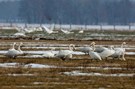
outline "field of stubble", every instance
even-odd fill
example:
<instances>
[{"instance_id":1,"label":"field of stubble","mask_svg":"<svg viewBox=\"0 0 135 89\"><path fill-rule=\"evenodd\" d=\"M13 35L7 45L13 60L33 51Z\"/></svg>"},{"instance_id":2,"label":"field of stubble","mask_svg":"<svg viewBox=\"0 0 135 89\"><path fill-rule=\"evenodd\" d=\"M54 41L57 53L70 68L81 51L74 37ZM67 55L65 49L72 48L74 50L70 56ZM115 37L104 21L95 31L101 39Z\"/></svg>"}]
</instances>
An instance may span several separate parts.
<instances>
[{"instance_id":1,"label":"field of stubble","mask_svg":"<svg viewBox=\"0 0 135 89\"><path fill-rule=\"evenodd\" d=\"M11 59L7 58L2 55L0 57L0 65L3 63L16 63L20 64L13 67L0 67L0 89L134 89L135 87L135 55L125 55L126 61L120 60L115 59L115 60L110 59L101 61L91 60L89 55L73 55L73 59L65 61L63 61L57 58L50 58L52 59L44 58L39 58L19 57L15 59ZM23 41L25 45L28 44L37 44L36 46L37 48L39 44L48 44L47 46L51 45L49 44L57 45L61 46L63 44L67 44L65 45L72 44L78 45L82 46L90 43L95 40L86 41L67 41L47 40L42 40L38 41L34 40L21 40L22 43ZM9 49L7 45L12 43L15 42L20 42L20 40L0 40L1 44L1 46L0 50L7 50ZM120 46L120 44L124 41L97 41L96 39L96 44L101 45L116 45ZM37 64L53 66L54 67L39 68L26 67L22 66L28 64ZM130 52L134 52L135 50L133 49L135 42L127 40L127 47L132 49L128 49L125 51ZM23 46L22 49L23 51L28 50L36 51L39 50L48 50L46 49L25 49ZM6 43L6 46L2 45Z\"/></svg>"}]
</instances>

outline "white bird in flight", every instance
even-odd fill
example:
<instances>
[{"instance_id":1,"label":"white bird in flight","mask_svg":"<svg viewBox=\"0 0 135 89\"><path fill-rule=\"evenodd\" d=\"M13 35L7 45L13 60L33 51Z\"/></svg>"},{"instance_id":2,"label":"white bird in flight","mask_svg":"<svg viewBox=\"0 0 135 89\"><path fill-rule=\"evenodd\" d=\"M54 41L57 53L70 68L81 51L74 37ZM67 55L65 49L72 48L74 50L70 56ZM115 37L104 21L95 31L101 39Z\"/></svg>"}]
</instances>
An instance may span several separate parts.
<instances>
[{"instance_id":1,"label":"white bird in flight","mask_svg":"<svg viewBox=\"0 0 135 89\"><path fill-rule=\"evenodd\" d=\"M42 26L43 30L49 34L53 33L53 30L46 27L47 26Z\"/></svg>"}]
</instances>

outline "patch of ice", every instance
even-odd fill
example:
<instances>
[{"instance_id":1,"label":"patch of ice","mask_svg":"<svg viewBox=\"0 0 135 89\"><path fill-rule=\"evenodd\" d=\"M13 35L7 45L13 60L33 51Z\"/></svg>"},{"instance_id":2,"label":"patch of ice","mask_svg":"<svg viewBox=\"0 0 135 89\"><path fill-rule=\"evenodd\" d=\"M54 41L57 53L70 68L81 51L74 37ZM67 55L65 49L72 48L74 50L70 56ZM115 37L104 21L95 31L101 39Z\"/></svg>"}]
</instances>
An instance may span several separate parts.
<instances>
[{"instance_id":1,"label":"patch of ice","mask_svg":"<svg viewBox=\"0 0 135 89\"><path fill-rule=\"evenodd\" d=\"M56 67L59 68L66 68L79 69L88 69L101 70L126 70L128 68L124 67L108 67L110 66L102 67L98 66L100 67L93 67L95 66L91 67L87 67L79 66L77 67ZM131 68L131 70L135 70L135 68ZM130 69L130 68L129 67L129 69Z\"/></svg>"},{"instance_id":2,"label":"patch of ice","mask_svg":"<svg viewBox=\"0 0 135 89\"><path fill-rule=\"evenodd\" d=\"M43 56L41 55L26 55L28 56L23 56L21 57L28 58L43 58Z\"/></svg>"},{"instance_id":3,"label":"patch of ice","mask_svg":"<svg viewBox=\"0 0 135 89\"><path fill-rule=\"evenodd\" d=\"M135 52L126 52L126 55L135 55Z\"/></svg>"},{"instance_id":4,"label":"patch of ice","mask_svg":"<svg viewBox=\"0 0 135 89\"><path fill-rule=\"evenodd\" d=\"M6 74L9 76L34 76L36 74Z\"/></svg>"},{"instance_id":5,"label":"patch of ice","mask_svg":"<svg viewBox=\"0 0 135 89\"><path fill-rule=\"evenodd\" d=\"M8 51L5 51L1 50L0 53L2 55L6 53Z\"/></svg>"},{"instance_id":6,"label":"patch of ice","mask_svg":"<svg viewBox=\"0 0 135 89\"><path fill-rule=\"evenodd\" d=\"M126 69L128 68L115 67L85 67L79 66L81 67L73 67L76 68L83 69L84 68L88 69L92 69L105 70L119 70Z\"/></svg>"},{"instance_id":7,"label":"patch of ice","mask_svg":"<svg viewBox=\"0 0 135 89\"><path fill-rule=\"evenodd\" d=\"M21 86L15 86L18 88L43 88L43 86L28 86L25 85ZM11 87L11 86L10 85L10 87Z\"/></svg>"},{"instance_id":8,"label":"patch of ice","mask_svg":"<svg viewBox=\"0 0 135 89\"><path fill-rule=\"evenodd\" d=\"M28 64L23 67L29 68L27 67L34 68L56 68L56 66L45 65L41 64L37 64L31 63L32 64Z\"/></svg>"},{"instance_id":9,"label":"patch of ice","mask_svg":"<svg viewBox=\"0 0 135 89\"><path fill-rule=\"evenodd\" d=\"M39 84L43 84L43 82L33 82L33 84L38 85Z\"/></svg>"},{"instance_id":10,"label":"patch of ice","mask_svg":"<svg viewBox=\"0 0 135 89\"><path fill-rule=\"evenodd\" d=\"M20 63L0 63L0 67L15 67Z\"/></svg>"},{"instance_id":11,"label":"patch of ice","mask_svg":"<svg viewBox=\"0 0 135 89\"><path fill-rule=\"evenodd\" d=\"M127 50L135 50L135 48L124 48Z\"/></svg>"},{"instance_id":12,"label":"patch of ice","mask_svg":"<svg viewBox=\"0 0 135 89\"><path fill-rule=\"evenodd\" d=\"M36 64L32 63L24 65L25 64L15 63L0 63L0 67L13 68L18 68L16 67L20 66L24 68L58 68L56 66L50 65L40 64Z\"/></svg>"},{"instance_id":13,"label":"patch of ice","mask_svg":"<svg viewBox=\"0 0 135 89\"><path fill-rule=\"evenodd\" d=\"M126 74L122 73L114 74L109 74L95 73L83 73L79 71L72 71L70 72L63 72L63 74L73 76L97 76L110 77L133 77L135 74L134 73L132 74Z\"/></svg>"}]
</instances>

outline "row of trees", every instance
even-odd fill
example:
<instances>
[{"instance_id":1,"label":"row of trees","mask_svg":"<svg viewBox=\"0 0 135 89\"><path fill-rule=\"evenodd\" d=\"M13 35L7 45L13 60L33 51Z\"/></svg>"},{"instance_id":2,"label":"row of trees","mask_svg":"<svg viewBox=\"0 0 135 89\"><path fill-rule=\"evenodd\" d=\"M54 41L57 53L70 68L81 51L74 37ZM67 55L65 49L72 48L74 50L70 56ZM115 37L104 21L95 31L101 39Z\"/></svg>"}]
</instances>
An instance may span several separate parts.
<instances>
[{"instance_id":1,"label":"row of trees","mask_svg":"<svg viewBox=\"0 0 135 89\"><path fill-rule=\"evenodd\" d=\"M20 9L19 15L25 22L32 23L50 23L67 24L107 24L125 24L134 23L135 21L135 2L131 0L21 0L20 3L21 4Z\"/></svg>"}]
</instances>

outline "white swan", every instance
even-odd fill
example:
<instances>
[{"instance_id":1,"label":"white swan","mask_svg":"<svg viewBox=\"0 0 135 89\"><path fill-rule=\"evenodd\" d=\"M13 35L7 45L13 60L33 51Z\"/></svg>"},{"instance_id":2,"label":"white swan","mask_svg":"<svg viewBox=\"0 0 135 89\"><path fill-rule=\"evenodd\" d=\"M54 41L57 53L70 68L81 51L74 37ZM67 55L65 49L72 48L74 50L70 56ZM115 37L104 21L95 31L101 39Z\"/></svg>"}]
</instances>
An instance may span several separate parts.
<instances>
[{"instance_id":1,"label":"white swan","mask_svg":"<svg viewBox=\"0 0 135 89\"><path fill-rule=\"evenodd\" d=\"M21 47L23 43L21 41L18 47L18 54L16 55L23 55L25 53L21 50L20 46Z\"/></svg>"},{"instance_id":2,"label":"white swan","mask_svg":"<svg viewBox=\"0 0 135 89\"><path fill-rule=\"evenodd\" d=\"M80 51L85 53L85 54L89 53L88 54L90 53L88 52L93 50L93 48L89 46L87 46L79 48ZM94 51L98 53L102 52L105 48L106 47L100 47L102 46L98 47L95 47L95 42L92 42L90 45L94 46Z\"/></svg>"},{"instance_id":3,"label":"white swan","mask_svg":"<svg viewBox=\"0 0 135 89\"><path fill-rule=\"evenodd\" d=\"M14 34L14 36L19 37L26 37L25 33L21 32L18 32Z\"/></svg>"},{"instance_id":4,"label":"white swan","mask_svg":"<svg viewBox=\"0 0 135 89\"><path fill-rule=\"evenodd\" d=\"M15 27L15 29L19 32L17 32L14 34L12 34L16 37L26 37L25 33L21 27Z\"/></svg>"},{"instance_id":5,"label":"white swan","mask_svg":"<svg viewBox=\"0 0 135 89\"><path fill-rule=\"evenodd\" d=\"M23 28L23 32L28 33L32 33L33 31L33 29L31 28L25 28L27 27Z\"/></svg>"},{"instance_id":6,"label":"white swan","mask_svg":"<svg viewBox=\"0 0 135 89\"><path fill-rule=\"evenodd\" d=\"M74 33L75 32L71 32L67 30L60 29L63 33L68 34Z\"/></svg>"},{"instance_id":7,"label":"white swan","mask_svg":"<svg viewBox=\"0 0 135 89\"><path fill-rule=\"evenodd\" d=\"M5 55L6 56L10 58L16 59L15 58L17 57L18 51L19 50L17 50L13 47L17 44L14 42L12 48L11 47Z\"/></svg>"},{"instance_id":8,"label":"white swan","mask_svg":"<svg viewBox=\"0 0 135 89\"><path fill-rule=\"evenodd\" d=\"M55 57L57 57L63 60L67 59L67 58L71 59L72 57L73 49L75 49L75 45L71 44L69 46L69 50L59 50L59 51L56 55L55 53Z\"/></svg>"},{"instance_id":9,"label":"white swan","mask_svg":"<svg viewBox=\"0 0 135 89\"><path fill-rule=\"evenodd\" d=\"M98 54L100 55L102 59L108 59L106 58L114 54L115 52L113 48L113 46L109 46L109 48L104 48L104 50L100 53Z\"/></svg>"},{"instance_id":10,"label":"white swan","mask_svg":"<svg viewBox=\"0 0 135 89\"><path fill-rule=\"evenodd\" d=\"M54 48L52 48L51 51L44 53L42 56L46 58L53 58L55 55L56 54L52 51L56 49Z\"/></svg>"},{"instance_id":11,"label":"white swan","mask_svg":"<svg viewBox=\"0 0 135 89\"><path fill-rule=\"evenodd\" d=\"M55 24L52 24L52 26L50 28L51 31L54 31L51 33L55 33L54 34L59 32L53 29L55 29Z\"/></svg>"},{"instance_id":12,"label":"white swan","mask_svg":"<svg viewBox=\"0 0 135 89\"><path fill-rule=\"evenodd\" d=\"M83 31L85 30L79 30L78 33L80 33L80 34L85 32Z\"/></svg>"},{"instance_id":13,"label":"white swan","mask_svg":"<svg viewBox=\"0 0 135 89\"><path fill-rule=\"evenodd\" d=\"M97 48L95 48L95 42L92 42L93 47L95 52L97 52L100 56L103 60L104 59L110 56L116 52L112 49L114 47L110 46L109 48L103 47L102 46Z\"/></svg>"},{"instance_id":14,"label":"white swan","mask_svg":"<svg viewBox=\"0 0 135 89\"><path fill-rule=\"evenodd\" d=\"M89 56L90 54L91 59L98 60L102 60L100 56L97 52L94 52L95 48L95 42L93 42L91 43L93 50L89 51Z\"/></svg>"},{"instance_id":15,"label":"white swan","mask_svg":"<svg viewBox=\"0 0 135 89\"><path fill-rule=\"evenodd\" d=\"M48 29L46 26L42 26L43 30L49 34L53 33L53 30Z\"/></svg>"},{"instance_id":16,"label":"white swan","mask_svg":"<svg viewBox=\"0 0 135 89\"><path fill-rule=\"evenodd\" d=\"M93 50L92 47L87 46L79 48L79 51L86 53L84 54L88 54L90 53L88 52Z\"/></svg>"},{"instance_id":17,"label":"white swan","mask_svg":"<svg viewBox=\"0 0 135 89\"><path fill-rule=\"evenodd\" d=\"M101 46L99 46L95 48L95 52L101 53L102 52L106 49L108 48Z\"/></svg>"},{"instance_id":18,"label":"white swan","mask_svg":"<svg viewBox=\"0 0 135 89\"><path fill-rule=\"evenodd\" d=\"M111 57L120 59L121 56L122 60L126 60L125 57L125 50L124 45L127 43L125 42L122 43L120 48L114 48L115 52L112 56L111 54Z\"/></svg>"}]
</instances>

